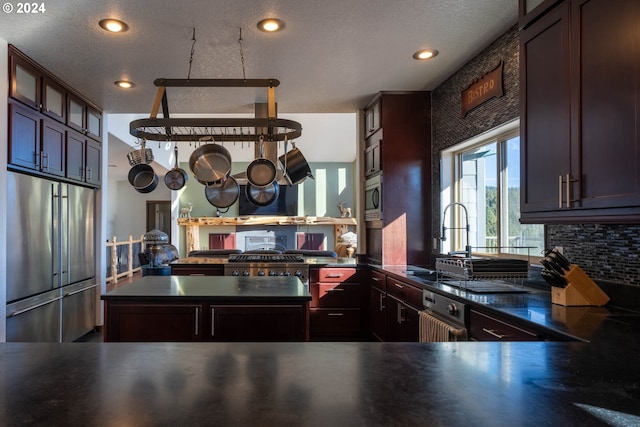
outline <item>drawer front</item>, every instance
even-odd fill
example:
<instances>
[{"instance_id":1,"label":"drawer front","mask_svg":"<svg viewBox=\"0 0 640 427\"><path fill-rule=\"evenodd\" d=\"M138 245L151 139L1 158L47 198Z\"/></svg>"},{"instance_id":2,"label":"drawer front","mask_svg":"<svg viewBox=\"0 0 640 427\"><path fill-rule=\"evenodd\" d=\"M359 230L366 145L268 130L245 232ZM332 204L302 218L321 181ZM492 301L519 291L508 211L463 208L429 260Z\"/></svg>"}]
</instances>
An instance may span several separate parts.
<instances>
[{"instance_id":1,"label":"drawer front","mask_svg":"<svg viewBox=\"0 0 640 427\"><path fill-rule=\"evenodd\" d=\"M361 333L362 329L362 311L358 309L312 309L310 312L310 333L312 336L327 335L357 335Z\"/></svg>"},{"instance_id":2,"label":"drawer front","mask_svg":"<svg viewBox=\"0 0 640 427\"><path fill-rule=\"evenodd\" d=\"M389 277L388 276L386 281L387 285L387 292L410 305L422 310L424 305L423 300L423 294L421 290L413 286Z\"/></svg>"},{"instance_id":3,"label":"drawer front","mask_svg":"<svg viewBox=\"0 0 640 427\"><path fill-rule=\"evenodd\" d=\"M171 275L194 276L223 276L223 266L208 266L186 265L171 265Z\"/></svg>"},{"instance_id":4,"label":"drawer front","mask_svg":"<svg viewBox=\"0 0 640 427\"><path fill-rule=\"evenodd\" d=\"M383 291L386 291L386 275L380 272L371 270L370 273L370 285L375 287Z\"/></svg>"},{"instance_id":5,"label":"drawer front","mask_svg":"<svg viewBox=\"0 0 640 427\"><path fill-rule=\"evenodd\" d=\"M542 340L540 336L533 332L505 322L490 316L476 311L472 309L469 314L469 326L471 338L480 341L537 341Z\"/></svg>"},{"instance_id":6,"label":"drawer front","mask_svg":"<svg viewBox=\"0 0 640 427\"><path fill-rule=\"evenodd\" d=\"M340 268L324 267L312 271L311 277L311 281L316 282L360 282L359 270L355 268ZM314 273L317 273L317 278Z\"/></svg>"},{"instance_id":7,"label":"drawer front","mask_svg":"<svg viewBox=\"0 0 640 427\"><path fill-rule=\"evenodd\" d=\"M360 284L342 283L310 283L310 292L312 296L311 308L360 308L362 304L363 298L362 288Z\"/></svg>"}]
</instances>

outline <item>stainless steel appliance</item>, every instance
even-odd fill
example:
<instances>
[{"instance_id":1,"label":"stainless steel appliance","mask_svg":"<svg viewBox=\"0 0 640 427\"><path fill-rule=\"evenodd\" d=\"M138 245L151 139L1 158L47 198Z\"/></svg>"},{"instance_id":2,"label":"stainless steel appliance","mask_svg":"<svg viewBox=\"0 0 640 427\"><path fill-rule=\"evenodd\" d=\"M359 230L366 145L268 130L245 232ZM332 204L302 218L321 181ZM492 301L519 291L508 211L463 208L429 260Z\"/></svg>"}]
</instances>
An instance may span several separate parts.
<instances>
[{"instance_id":1,"label":"stainless steel appliance","mask_svg":"<svg viewBox=\"0 0 640 427\"><path fill-rule=\"evenodd\" d=\"M427 290L423 290L423 300L425 317L420 319L421 326L431 321L444 327L448 331L447 336L450 337L444 341L466 341L468 337L467 333L466 318L466 308L465 304L453 299ZM420 334L423 335L422 329Z\"/></svg>"},{"instance_id":2,"label":"stainless steel appliance","mask_svg":"<svg viewBox=\"0 0 640 427\"><path fill-rule=\"evenodd\" d=\"M294 276L299 277L303 284L308 285L309 271L309 266L306 264L302 255L294 254L234 254L229 256L228 262L224 266L224 276Z\"/></svg>"},{"instance_id":3,"label":"stainless steel appliance","mask_svg":"<svg viewBox=\"0 0 640 427\"><path fill-rule=\"evenodd\" d=\"M365 221L374 221L383 219L382 208L382 173L366 180L364 187L364 194L365 200L364 199Z\"/></svg>"},{"instance_id":4,"label":"stainless steel appliance","mask_svg":"<svg viewBox=\"0 0 640 427\"><path fill-rule=\"evenodd\" d=\"M7 219L7 239L9 246L7 252L7 341L33 341L52 342L73 341L95 327L96 296L94 227L95 201L95 190L12 172L7 173L9 212L13 212Z\"/></svg>"}]
</instances>

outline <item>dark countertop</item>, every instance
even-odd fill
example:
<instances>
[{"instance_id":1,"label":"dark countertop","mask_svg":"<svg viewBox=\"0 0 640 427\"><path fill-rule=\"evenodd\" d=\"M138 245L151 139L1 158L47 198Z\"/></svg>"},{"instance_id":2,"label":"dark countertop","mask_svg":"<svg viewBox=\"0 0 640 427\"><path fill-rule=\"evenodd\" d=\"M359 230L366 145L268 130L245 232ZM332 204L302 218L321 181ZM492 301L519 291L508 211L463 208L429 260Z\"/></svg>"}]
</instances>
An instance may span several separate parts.
<instances>
[{"instance_id":1,"label":"dark countertop","mask_svg":"<svg viewBox=\"0 0 640 427\"><path fill-rule=\"evenodd\" d=\"M422 269L410 266L376 266L386 273L428 290L441 293L476 308L480 308L484 312L493 312L507 318L511 317L518 321L523 321L541 329L560 333L568 337L585 341L596 341L607 335L626 334L625 324L640 325L640 311L630 309L610 304L603 307L566 307L551 303L551 290L527 285L527 281L521 288L527 291L526 293L475 293L453 286L422 278L415 274Z\"/></svg>"},{"instance_id":2,"label":"dark countertop","mask_svg":"<svg viewBox=\"0 0 640 427\"><path fill-rule=\"evenodd\" d=\"M589 343L489 343L471 342L449 343L130 343L0 344L0 418L6 426L24 425L151 426L169 425L352 426L554 426L558 425L575 426L636 425L640 422L639 345L611 346L609 341ZM637 336L640 332L637 328L628 332Z\"/></svg>"},{"instance_id":3,"label":"dark countertop","mask_svg":"<svg viewBox=\"0 0 640 427\"><path fill-rule=\"evenodd\" d=\"M296 277L245 277L223 276L145 276L125 286L120 287L100 297L104 300L120 300L151 299L182 300L191 299L219 301L265 301L274 300L281 301L285 300L306 301L311 300L311 296L307 287Z\"/></svg>"},{"instance_id":4,"label":"dark countertop","mask_svg":"<svg viewBox=\"0 0 640 427\"><path fill-rule=\"evenodd\" d=\"M303 261L311 266L325 266L329 267L334 266L338 267L353 266L353 267L357 266L357 262L355 258L341 257L311 257L305 256ZM228 263L228 256L222 256L218 257L189 257L181 258L171 263L173 265L211 265L212 267L221 266Z\"/></svg>"}]
</instances>

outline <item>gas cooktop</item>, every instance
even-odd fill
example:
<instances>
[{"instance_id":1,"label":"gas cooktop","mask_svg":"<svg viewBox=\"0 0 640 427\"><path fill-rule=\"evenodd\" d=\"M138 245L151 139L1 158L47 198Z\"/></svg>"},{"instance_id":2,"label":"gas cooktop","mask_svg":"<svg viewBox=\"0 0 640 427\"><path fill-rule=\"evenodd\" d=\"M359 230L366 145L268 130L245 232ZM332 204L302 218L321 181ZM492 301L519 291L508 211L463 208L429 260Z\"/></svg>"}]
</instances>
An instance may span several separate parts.
<instances>
[{"instance_id":1,"label":"gas cooktop","mask_svg":"<svg viewBox=\"0 0 640 427\"><path fill-rule=\"evenodd\" d=\"M233 254L229 255L228 262L249 263L304 263L304 256L297 254Z\"/></svg>"}]
</instances>

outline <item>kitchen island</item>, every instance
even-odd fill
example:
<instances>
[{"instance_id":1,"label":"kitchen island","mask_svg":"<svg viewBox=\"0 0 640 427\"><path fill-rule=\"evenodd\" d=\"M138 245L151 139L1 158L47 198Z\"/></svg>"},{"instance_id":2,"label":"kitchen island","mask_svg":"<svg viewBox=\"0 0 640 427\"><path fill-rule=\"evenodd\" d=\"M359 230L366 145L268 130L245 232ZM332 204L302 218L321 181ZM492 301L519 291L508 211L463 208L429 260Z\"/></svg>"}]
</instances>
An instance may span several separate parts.
<instances>
[{"instance_id":1,"label":"kitchen island","mask_svg":"<svg viewBox=\"0 0 640 427\"><path fill-rule=\"evenodd\" d=\"M311 298L308 288L296 277L247 277L161 276L147 276L101 296L105 303L104 341L308 341L309 305Z\"/></svg>"}]
</instances>

